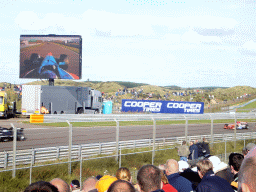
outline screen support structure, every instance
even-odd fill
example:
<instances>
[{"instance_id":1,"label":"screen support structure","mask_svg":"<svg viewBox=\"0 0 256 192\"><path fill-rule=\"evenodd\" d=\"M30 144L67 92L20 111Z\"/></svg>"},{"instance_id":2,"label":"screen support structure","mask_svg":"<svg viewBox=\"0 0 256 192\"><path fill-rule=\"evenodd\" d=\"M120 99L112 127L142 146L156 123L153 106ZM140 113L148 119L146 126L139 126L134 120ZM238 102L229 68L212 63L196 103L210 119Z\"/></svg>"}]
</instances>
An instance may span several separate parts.
<instances>
[{"instance_id":1,"label":"screen support structure","mask_svg":"<svg viewBox=\"0 0 256 192\"><path fill-rule=\"evenodd\" d=\"M54 86L54 79L53 78L49 78L49 86Z\"/></svg>"}]
</instances>

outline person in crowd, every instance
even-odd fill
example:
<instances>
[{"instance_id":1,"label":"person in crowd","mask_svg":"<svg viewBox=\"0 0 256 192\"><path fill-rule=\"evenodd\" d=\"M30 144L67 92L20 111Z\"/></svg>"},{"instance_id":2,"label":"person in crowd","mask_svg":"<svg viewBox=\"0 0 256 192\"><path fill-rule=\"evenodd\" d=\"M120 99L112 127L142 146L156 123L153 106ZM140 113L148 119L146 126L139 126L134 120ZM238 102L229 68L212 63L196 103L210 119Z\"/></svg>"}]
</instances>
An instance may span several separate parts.
<instances>
[{"instance_id":1,"label":"person in crowd","mask_svg":"<svg viewBox=\"0 0 256 192\"><path fill-rule=\"evenodd\" d=\"M39 181L31 184L27 187L26 188L24 191L25 192L59 192L57 188L55 186L48 182L43 181Z\"/></svg>"},{"instance_id":2,"label":"person in crowd","mask_svg":"<svg viewBox=\"0 0 256 192\"><path fill-rule=\"evenodd\" d=\"M131 174L128 168L124 167L122 167L118 169L116 173L116 178L119 179L124 180L130 182L131 182L132 176L131 178Z\"/></svg>"},{"instance_id":3,"label":"person in crowd","mask_svg":"<svg viewBox=\"0 0 256 192\"><path fill-rule=\"evenodd\" d=\"M101 180L98 180L96 184L96 188L98 191L99 192L103 192L107 191L110 186L113 182L117 180L117 178L113 176L108 175L104 175L104 176L99 179Z\"/></svg>"},{"instance_id":4,"label":"person in crowd","mask_svg":"<svg viewBox=\"0 0 256 192\"><path fill-rule=\"evenodd\" d=\"M96 184L98 181L98 179L94 177L90 177L86 179L83 183L83 187L82 192L98 192L98 190L96 188Z\"/></svg>"},{"instance_id":5,"label":"person in crowd","mask_svg":"<svg viewBox=\"0 0 256 192\"><path fill-rule=\"evenodd\" d=\"M157 167L153 165L148 164L141 167L138 172L137 177L138 184L138 188L140 192L153 192L151 191L158 192L163 192L165 191L161 189L161 170Z\"/></svg>"},{"instance_id":6,"label":"person in crowd","mask_svg":"<svg viewBox=\"0 0 256 192\"><path fill-rule=\"evenodd\" d=\"M191 182L187 179L183 177L179 174L179 165L177 161L173 159L168 159L166 163L166 169L165 169L168 180L170 185L171 185L179 192L188 192L193 191L193 187Z\"/></svg>"},{"instance_id":7,"label":"person in crowd","mask_svg":"<svg viewBox=\"0 0 256 192\"><path fill-rule=\"evenodd\" d=\"M135 192L135 189L131 183L125 180L123 180L119 179L119 180L114 181L110 186L107 191L108 192Z\"/></svg>"},{"instance_id":8,"label":"person in crowd","mask_svg":"<svg viewBox=\"0 0 256 192\"><path fill-rule=\"evenodd\" d=\"M233 180L233 173L232 175L230 167L226 164L227 163L221 162L221 160L216 156L210 156L208 159L210 160L213 166L213 171L215 175L220 177L228 181L228 182L230 185Z\"/></svg>"},{"instance_id":9,"label":"person in crowd","mask_svg":"<svg viewBox=\"0 0 256 192\"><path fill-rule=\"evenodd\" d=\"M177 192L177 190L171 185L170 185L168 180L166 176L163 171L162 169L161 171L161 175L162 189L166 192Z\"/></svg>"},{"instance_id":10,"label":"person in crowd","mask_svg":"<svg viewBox=\"0 0 256 192\"><path fill-rule=\"evenodd\" d=\"M181 146L178 147L178 155L180 156L180 160L187 161L188 159L187 160L189 153L190 155L190 152L188 146L186 145L186 141L183 141Z\"/></svg>"},{"instance_id":11,"label":"person in crowd","mask_svg":"<svg viewBox=\"0 0 256 192\"><path fill-rule=\"evenodd\" d=\"M208 142L205 138L204 136L203 141L201 144L202 148L203 148L203 152L204 156L206 156L210 155L209 143Z\"/></svg>"},{"instance_id":12,"label":"person in crowd","mask_svg":"<svg viewBox=\"0 0 256 192\"><path fill-rule=\"evenodd\" d=\"M254 143L248 143L245 148L244 155L245 157L248 153L248 152L256 146Z\"/></svg>"},{"instance_id":13,"label":"person in crowd","mask_svg":"<svg viewBox=\"0 0 256 192\"><path fill-rule=\"evenodd\" d=\"M104 176L100 175L97 175L96 178L98 180L102 177Z\"/></svg>"},{"instance_id":14,"label":"person in crowd","mask_svg":"<svg viewBox=\"0 0 256 192\"><path fill-rule=\"evenodd\" d=\"M70 186L72 192L76 192L80 191L80 182L77 180L72 180Z\"/></svg>"},{"instance_id":15,"label":"person in crowd","mask_svg":"<svg viewBox=\"0 0 256 192\"><path fill-rule=\"evenodd\" d=\"M194 160L198 159L198 150L197 145L194 144L194 141L190 141L190 145L189 149L190 151L189 158L190 160Z\"/></svg>"},{"instance_id":16,"label":"person in crowd","mask_svg":"<svg viewBox=\"0 0 256 192\"><path fill-rule=\"evenodd\" d=\"M202 159L204 155L203 152L204 148L203 150L201 143L197 140L196 139L194 143L197 147L198 151L198 158L201 159Z\"/></svg>"},{"instance_id":17,"label":"person in crowd","mask_svg":"<svg viewBox=\"0 0 256 192\"><path fill-rule=\"evenodd\" d=\"M178 162L179 166L179 174L183 177L187 179L192 183L193 189L195 189L198 185L199 182L200 184L201 179L198 174L196 170L196 172L192 170L187 162L183 161L180 161Z\"/></svg>"},{"instance_id":18,"label":"person in crowd","mask_svg":"<svg viewBox=\"0 0 256 192\"><path fill-rule=\"evenodd\" d=\"M70 192L70 186L63 180L59 178L56 178L50 181L50 183L56 187L57 187L58 191L61 192Z\"/></svg>"},{"instance_id":19,"label":"person in crowd","mask_svg":"<svg viewBox=\"0 0 256 192\"><path fill-rule=\"evenodd\" d=\"M256 147L255 147L251 149L250 149L249 153L246 156L243 161L238 174L238 191L245 192L256 192L256 176L255 172L256 168Z\"/></svg>"},{"instance_id":20,"label":"person in crowd","mask_svg":"<svg viewBox=\"0 0 256 192\"><path fill-rule=\"evenodd\" d=\"M245 157L241 154L237 153L231 153L229 156L229 164L231 171L231 172L234 176L234 178L232 182L231 183L232 188L236 191L238 190L238 173L241 166L242 162L244 158Z\"/></svg>"},{"instance_id":21,"label":"person in crowd","mask_svg":"<svg viewBox=\"0 0 256 192\"><path fill-rule=\"evenodd\" d=\"M234 191L229 183L224 179L215 175L213 171L213 166L210 160L206 159L202 159L204 160L199 160L197 164L197 170L199 175L202 180L201 181L198 185L196 189L197 192L218 192L222 191L229 192L234 192Z\"/></svg>"}]
</instances>

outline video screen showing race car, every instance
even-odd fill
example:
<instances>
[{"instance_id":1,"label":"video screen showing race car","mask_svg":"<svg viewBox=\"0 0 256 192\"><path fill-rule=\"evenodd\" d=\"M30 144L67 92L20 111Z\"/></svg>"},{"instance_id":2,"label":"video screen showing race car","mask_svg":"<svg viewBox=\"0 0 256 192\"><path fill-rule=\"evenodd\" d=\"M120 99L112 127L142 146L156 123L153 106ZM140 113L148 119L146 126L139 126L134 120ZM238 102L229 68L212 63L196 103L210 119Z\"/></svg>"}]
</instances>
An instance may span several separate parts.
<instances>
[{"instance_id":1,"label":"video screen showing race car","mask_svg":"<svg viewBox=\"0 0 256 192\"><path fill-rule=\"evenodd\" d=\"M20 35L20 78L41 79L81 79L81 68L82 44L82 40L81 36L77 35Z\"/></svg>"}]
</instances>

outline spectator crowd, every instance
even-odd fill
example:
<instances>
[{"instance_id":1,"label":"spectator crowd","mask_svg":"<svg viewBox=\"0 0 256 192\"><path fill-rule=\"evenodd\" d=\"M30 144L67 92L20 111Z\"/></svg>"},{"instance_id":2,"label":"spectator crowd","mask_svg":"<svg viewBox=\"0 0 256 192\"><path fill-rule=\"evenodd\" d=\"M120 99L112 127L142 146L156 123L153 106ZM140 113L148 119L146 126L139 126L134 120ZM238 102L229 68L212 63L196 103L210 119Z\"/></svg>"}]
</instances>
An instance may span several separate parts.
<instances>
[{"instance_id":1,"label":"spectator crowd","mask_svg":"<svg viewBox=\"0 0 256 192\"><path fill-rule=\"evenodd\" d=\"M242 153L231 153L229 156L228 164L224 163L216 156L211 155L207 141L204 138L202 142L195 141L191 141L189 148L184 140L182 144L178 149L178 155L180 156L180 160L168 159L165 164L157 166L149 164L143 166L138 170L137 177L137 183L133 183L133 181L130 170L126 167L122 167L117 170L115 175L98 175L94 177L89 177L83 182L81 186L78 180L74 180L69 184L60 178L56 178L48 182L44 181L39 181L31 184L26 188L24 192L76 192L80 191L85 192L189 192L193 191L200 192L232 192L236 191L243 192L256 192L256 145L252 143L247 144Z\"/></svg>"}]
</instances>

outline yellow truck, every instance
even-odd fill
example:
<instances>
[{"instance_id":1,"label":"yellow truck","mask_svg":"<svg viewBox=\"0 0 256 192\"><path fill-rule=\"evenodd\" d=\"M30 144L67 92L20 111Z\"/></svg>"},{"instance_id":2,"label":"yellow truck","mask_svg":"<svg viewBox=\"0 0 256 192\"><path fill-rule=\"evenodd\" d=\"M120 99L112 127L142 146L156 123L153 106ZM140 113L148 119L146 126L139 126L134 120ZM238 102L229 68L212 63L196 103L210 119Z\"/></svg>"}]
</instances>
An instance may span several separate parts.
<instances>
[{"instance_id":1,"label":"yellow truck","mask_svg":"<svg viewBox=\"0 0 256 192\"><path fill-rule=\"evenodd\" d=\"M0 117L8 118L9 117L14 117L16 113L16 102L11 102L8 100L7 93L4 91L0 91Z\"/></svg>"}]
</instances>

